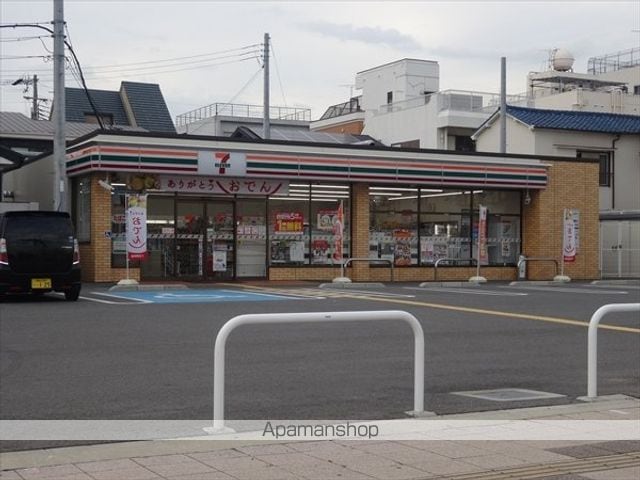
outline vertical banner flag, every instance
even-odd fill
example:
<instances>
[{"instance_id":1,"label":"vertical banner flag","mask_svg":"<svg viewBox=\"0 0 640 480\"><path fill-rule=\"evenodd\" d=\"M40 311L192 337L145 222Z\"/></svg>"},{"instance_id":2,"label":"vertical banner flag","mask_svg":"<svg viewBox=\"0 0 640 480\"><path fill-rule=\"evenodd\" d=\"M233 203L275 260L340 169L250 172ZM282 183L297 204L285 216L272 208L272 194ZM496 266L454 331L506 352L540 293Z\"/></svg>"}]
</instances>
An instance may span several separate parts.
<instances>
[{"instance_id":1,"label":"vertical banner flag","mask_svg":"<svg viewBox=\"0 0 640 480\"><path fill-rule=\"evenodd\" d=\"M343 263L343 228L344 222L343 203L341 200L337 212L336 219L333 225L334 243L335 241L333 258L334 262L341 264Z\"/></svg>"},{"instance_id":2,"label":"vertical banner flag","mask_svg":"<svg viewBox=\"0 0 640 480\"><path fill-rule=\"evenodd\" d=\"M488 265L487 235L487 207L480 205L479 208L478 240L478 263L484 265Z\"/></svg>"},{"instance_id":3,"label":"vertical banner flag","mask_svg":"<svg viewBox=\"0 0 640 480\"><path fill-rule=\"evenodd\" d=\"M573 211L569 209L565 209L563 215L563 259L565 263L571 263L575 262L577 249L576 240L576 231Z\"/></svg>"},{"instance_id":4,"label":"vertical banner flag","mask_svg":"<svg viewBox=\"0 0 640 480\"><path fill-rule=\"evenodd\" d=\"M127 202L126 219L126 243L127 253L129 260L142 260L146 259L147 253L147 229L146 225L147 217L147 194L129 194Z\"/></svg>"}]
</instances>

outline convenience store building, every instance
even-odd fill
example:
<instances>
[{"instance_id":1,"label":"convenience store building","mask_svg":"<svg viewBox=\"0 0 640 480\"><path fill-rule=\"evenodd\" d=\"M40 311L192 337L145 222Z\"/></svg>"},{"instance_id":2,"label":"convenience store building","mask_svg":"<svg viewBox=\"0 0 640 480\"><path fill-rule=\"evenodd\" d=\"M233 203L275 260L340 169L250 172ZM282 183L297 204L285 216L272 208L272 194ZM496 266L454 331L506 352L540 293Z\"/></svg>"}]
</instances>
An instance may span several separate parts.
<instances>
[{"instance_id":1,"label":"convenience store building","mask_svg":"<svg viewBox=\"0 0 640 480\"><path fill-rule=\"evenodd\" d=\"M147 193L147 260L131 264L130 277L143 280L223 281L249 279L329 281L340 275L339 249L342 244L342 259L361 258L385 260L379 264L354 261L345 272L354 281L389 281L389 269L385 262L393 262L395 281L428 281L434 278L434 264L439 258L456 259L438 270L439 280L465 280L474 275L479 205L487 207L487 253L481 274L489 280L516 280L518 256L561 258L563 209L574 211L579 236L576 260L566 265L565 273L573 279L598 279L598 163L589 159L474 153L352 145L256 140L131 132L96 132L74 142L67 150L67 168L72 194L72 211L81 247L84 281L113 282L125 277L125 204L127 193ZM555 274L553 262L530 262L527 273L528 279L551 279ZM343 218L342 243L334 222Z\"/></svg>"}]
</instances>

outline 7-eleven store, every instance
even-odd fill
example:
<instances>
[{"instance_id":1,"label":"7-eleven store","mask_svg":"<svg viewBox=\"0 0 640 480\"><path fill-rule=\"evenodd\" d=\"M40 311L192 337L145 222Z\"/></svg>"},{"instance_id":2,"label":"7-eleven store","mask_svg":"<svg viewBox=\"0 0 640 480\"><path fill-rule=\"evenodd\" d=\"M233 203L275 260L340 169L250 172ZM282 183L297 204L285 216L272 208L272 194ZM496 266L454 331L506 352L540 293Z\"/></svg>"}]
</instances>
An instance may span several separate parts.
<instances>
[{"instance_id":1,"label":"7-eleven store","mask_svg":"<svg viewBox=\"0 0 640 480\"><path fill-rule=\"evenodd\" d=\"M434 263L439 259L451 259L438 267L438 280L466 279L474 274L479 205L487 207L486 246L481 255L482 275L489 279L515 280L518 256L561 258L563 209L570 208L579 215L579 249L574 261L566 266L566 274L578 280L598 277L598 163L576 159L490 154L460 154L456 152L274 141L252 141L224 138L113 132L99 133L77 140L68 150L67 171L72 187L72 211L81 247L84 280L111 283L125 277L125 197L136 192L147 193L147 260L131 264L131 277L143 280L176 280L209 281L257 278L276 280L330 280L340 275L340 262L349 258L380 260L376 262L352 262L345 273L355 281L389 281L392 262L396 281L428 281L434 279ZM549 279L555 274L553 262L530 263L527 274L530 279ZM335 228L342 213L343 230Z\"/></svg>"}]
</instances>

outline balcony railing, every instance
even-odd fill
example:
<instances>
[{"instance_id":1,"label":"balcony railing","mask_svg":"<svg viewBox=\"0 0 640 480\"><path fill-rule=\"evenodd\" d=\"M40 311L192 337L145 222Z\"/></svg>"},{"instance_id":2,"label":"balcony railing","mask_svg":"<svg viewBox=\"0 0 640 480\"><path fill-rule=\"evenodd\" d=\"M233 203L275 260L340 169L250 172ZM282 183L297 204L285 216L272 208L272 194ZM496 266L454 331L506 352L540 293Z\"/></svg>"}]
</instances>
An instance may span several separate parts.
<instances>
[{"instance_id":1,"label":"balcony railing","mask_svg":"<svg viewBox=\"0 0 640 480\"><path fill-rule=\"evenodd\" d=\"M176 116L176 126L182 126L216 116L225 116L249 118L263 118L264 107L260 105L221 103L214 103ZM311 121L311 109L303 108L272 106L269 110L269 119L286 120Z\"/></svg>"},{"instance_id":2,"label":"balcony railing","mask_svg":"<svg viewBox=\"0 0 640 480\"><path fill-rule=\"evenodd\" d=\"M417 107L436 101L438 113L446 110L491 114L500 106L500 95L497 93L455 90L445 90L442 91L389 104L383 105L379 108L379 113L387 113L399 111ZM507 95L507 103L512 104L526 102L527 98L523 93L518 95Z\"/></svg>"}]
</instances>

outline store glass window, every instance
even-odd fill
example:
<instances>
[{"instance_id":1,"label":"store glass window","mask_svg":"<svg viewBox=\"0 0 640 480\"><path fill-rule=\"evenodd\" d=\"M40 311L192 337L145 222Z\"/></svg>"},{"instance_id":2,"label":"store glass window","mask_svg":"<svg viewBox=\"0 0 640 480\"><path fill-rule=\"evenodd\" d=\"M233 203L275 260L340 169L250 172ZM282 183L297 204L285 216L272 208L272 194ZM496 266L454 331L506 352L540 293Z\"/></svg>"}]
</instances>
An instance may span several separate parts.
<instances>
[{"instance_id":1,"label":"store glass window","mask_svg":"<svg viewBox=\"0 0 640 480\"><path fill-rule=\"evenodd\" d=\"M369 193L370 215L369 257L373 259L391 260L395 266L402 267L418 264L418 188L400 187L371 186Z\"/></svg>"},{"instance_id":2,"label":"store glass window","mask_svg":"<svg viewBox=\"0 0 640 480\"><path fill-rule=\"evenodd\" d=\"M309 263L309 213L310 193L308 184L298 184L289 188L289 196L285 198L274 198L269 200L268 219L270 244L270 264L275 266L280 265L304 265Z\"/></svg>"},{"instance_id":3,"label":"store glass window","mask_svg":"<svg viewBox=\"0 0 640 480\"><path fill-rule=\"evenodd\" d=\"M311 241L310 245L311 255L311 263L315 265L338 265L350 258L351 228L350 189L349 185L336 183L326 184L311 184L311 210L310 214L311 226Z\"/></svg>"},{"instance_id":4,"label":"store glass window","mask_svg":"<svg viewBox=\"0 0 640 480\"><path fill-rule=\"evenodd\" d=\"M270 266L318 265L336 265L350 256L350 187L345 184L301 183L290 183L288 194L275 196L269 199L269 212ZM340 228L340 210L342 214L342 228Z\"/></svg>"},{"instance_id":5,"label":"store glass window","mask_svg":"<svg viewBox=\"0 0 640 480\"><path fill-rule=\"evenodd\" d=\"M475 259L477 243L479 206L487 207L487 223L486 227L487 249L488 258L483 262L492 265L507 265L516 263L520 250L520 227L521 223L520 212L521 193L517 191L483 191L479 190L473 192L473 254Z\"/></svg>"},{"instance_id":6,"label":"store glass window","mask_svg":"<svg viewBox=\"0 0 640 480\"><path fill-rule=\"evenodd\" d=\"M75 224L76 236L79 242L88 242L91 240L90 235L91 213L91 178L88 176L83 176L75 179L75 200L74 210L75 216Z\"/></svg>"},{"instance_id":7,"label":"store glass window","mask_svg":"<svg viewBox=\"0 0 640 480\"><path fill-rule=\"evenodd\" d=\"M454 259L456 265L465 265L464 261L470 261L470 212L471 206L470 191L454 189L436 189L422 188L420 195L420 222L419 226L420 238L420 257L422 265L433 265L438 259Z\"/></svg>"},{"instance_id":8,"label":"store glass window","mask_svg":"<svg viewBox=\"0 0 640 480\"><path fill-rule=\"evenodd\" d=\"M175 243L175 198L171 196L162 196L150 195L147 200L147 234L148 256L146 260L140 263L142 276L146 278L163 278L172 277L176 274Z\"/></svg>"}]
</instances>

